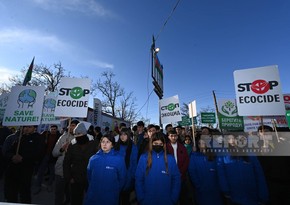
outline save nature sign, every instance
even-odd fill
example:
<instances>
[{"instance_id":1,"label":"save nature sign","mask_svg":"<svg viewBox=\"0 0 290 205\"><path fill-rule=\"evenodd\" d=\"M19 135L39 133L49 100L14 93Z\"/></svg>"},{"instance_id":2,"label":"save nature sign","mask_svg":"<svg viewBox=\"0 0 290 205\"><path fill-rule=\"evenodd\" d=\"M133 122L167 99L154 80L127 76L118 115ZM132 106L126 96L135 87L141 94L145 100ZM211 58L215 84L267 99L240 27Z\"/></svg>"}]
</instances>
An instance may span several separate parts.
<instances>
[{"instance_id":1,"label":"save nature sign","mask_svg":"<svg viewBox=\"0 0 290 205\"><path fill-rule=\"evenodd\" d=\"M56 99L56 93L52 92L53 93L50 93L46 96L45 96L44 100L42 116L41 123L44 124L60 124L60 119L54 115L57 100Z\"/></svg>"},{"instance_id":2,"label":"save nature sign","mask_svg":"<svg viewBox=\"0 0 290 205\"><path fill-rule=\"evenodd\" d=\"M249 69L239 70L234 71L234 75L236 98L239 116L251 116L255 115L257 116L280 115L285 115L285 107L283 97L281 90L281 86L279 74L278 70L278 66L274 65L272 66L268 66Z\"/></svg>"},{"instance_id":3,"label":"save nature sign","mask_svg":"<svg viewBox=\"0 0 290 205\"><path fill-rule=\"evenodd\" d=\"M45 88L42 86L13 86L8 101L3 120L3 125L8 126L14 126L35 125L39 125L41 120L42 111L44 96Z\"/></svg>"},{"instance_id":4,"label":"save nature sign","mask_svg":"<svg viewBox=\"0 0 290 205\"><path fill-rule=\"evenodd\" d=\"M55 111L54 115L56 116L69 117L86 117L87 115L88 108L88 104L90 92L90 87L91 81L90 79L80 78L62 78L59 91L57 98Z\"/></svg>"}]
</instances>

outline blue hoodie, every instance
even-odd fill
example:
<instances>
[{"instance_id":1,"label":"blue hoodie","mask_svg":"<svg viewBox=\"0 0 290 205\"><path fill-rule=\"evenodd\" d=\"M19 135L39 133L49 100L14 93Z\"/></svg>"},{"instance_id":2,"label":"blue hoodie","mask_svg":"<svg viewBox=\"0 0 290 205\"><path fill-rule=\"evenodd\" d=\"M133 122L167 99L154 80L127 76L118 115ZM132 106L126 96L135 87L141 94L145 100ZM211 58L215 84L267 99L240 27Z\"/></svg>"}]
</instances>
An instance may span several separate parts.
<instances>
[{"instance_id":1,"label":"blue hoodie","mask_svg":"<svg viewBox=\"0 0 290 205\"><path fill-rule=\"evenodd\" d=\"M233 157L228 155L226 156L222 156L218 158L218 175L221 187L224 194L229 196L231 201L238 204L245 205L256 205L259 203L266 203L268 199L268 192L267 187L262 169L259 162L255 156L248 156L248 160L245 160L241 157Z\"/></svg>"},{"instance_id":2,"label":"blue hoodie","mask_svg":"<svg viewBox=\"0 0 290 205\"><path fill-rule=\"evenodd\" d=\"M125 163L123 157L113 149L108 153L104 153L101 149L94 155L90 158L89 163L87 169L87 173L89 185L85 200L85 205L119 205L119 195L125 183L126 172L126 168Z\"/></svg>"},{"instance_id":3,"label":"blue hoodie","mask_svg":"<svg viewBox=\"0 0 290 205\"><path fill-rule=\"evenodd\" d=\"M124 191L130 191L134 189L134 182L136 169L137 165L137 161L138 151L137 146L134 144L132 144L132 148L130 157L130 161L129 166L127 169L126 182L125 181ZM125 162L126 150L128 146L126 145L120 145L120 149L119 152L123 157Z\"/></svg>"},{"instance_id":4,"label":"blue hoodie","mask_svg":"<svg viewBox=\"0 0 290 205\"><path fill-rule=\"evenodd\" d=\"M210 161L207 158L203 153L197 152L192 152L190 157L190 161L188 170L191 181L195 189L195 196L197 203L197 204L202 205L222 205L223 203L222 194L220 190L218 181L217 172L216 160Z\"/></svg>"},{"instance_id":5,"label":"blue hoodie","mask_svg":"<svg viewBox=\"0 0 290 205\"><path fill-rule=\"evenodd\" d=\"M159 153L152 151L152 165L149 171L148 175L146 175L146 171L147 163L148 153L143 154L140 158L137 167L135 178L135 190L138 202L142 205L151 205L155 204L162 205L170 205L177 204L179 197L181 182L180 172L179 171L175 160L172 155L167 155L168 165L168 174L166 171L166 167L164 159L164 152L162 151Z\"/></svg>"}]
</instances>

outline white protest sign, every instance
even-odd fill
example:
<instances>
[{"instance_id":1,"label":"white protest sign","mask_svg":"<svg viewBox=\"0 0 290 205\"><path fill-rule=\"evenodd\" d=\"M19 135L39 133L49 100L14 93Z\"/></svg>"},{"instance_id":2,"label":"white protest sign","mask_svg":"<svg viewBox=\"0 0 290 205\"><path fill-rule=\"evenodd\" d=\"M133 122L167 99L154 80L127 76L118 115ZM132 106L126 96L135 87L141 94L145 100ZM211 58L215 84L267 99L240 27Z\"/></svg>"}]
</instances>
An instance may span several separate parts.
<instances>
[{"instance_id":1,"label":"white protest sign","mask_svg":"<svg viewBox=\"0 0 290 205\"><path fill-rule=\"evenodd\" d=\"M182 120L180 111L180 107L179 102L178 95L176 95L170 98L162 99L159 102L159 106L161 117L161 123L163 124L177 122Z\"/></svg>"},{"instance_id":2,"label":"white protest sign","mask_svg":"<svg viewBox=\"0 0 290 205\"><path fill-rule=\"evenodd\" d=\"M0 97L0 121L2 122L4 116L5 110L7 106L9 94L7 93L3 93Z\"/></svg>"},{"instance_id":3,"label":"white protest sign","mask_svg":"<svg viewBox=\"0 0 290 205\"><path fill-rule=\"evenodd\" d=\"M42 86L13 86L8 101L3 120L3 125L8 126L14 126L35 125L40 125L43 104L45 88Z\"/></svg>"},{"instance_id":4,"label":"white protest sign","mask_svg":"<svg viewBox=\"0 0 290 205\"><path fill-rule=\"evenodd\" d=\"M55 116L54 114L56 105L56 97L57 93L49 93L44 99L42 115L41 122L43 124L60 124L60 118Z\"/></svg>"},{"instance_id":5,"label":"white protest sign","mask_svg":"<svg viewBox=\"0 0 290 205\"><path fill-rule=\"evenodd\" d=\"M196 100L195 102L195 100L191 102L191 104L190 102L188 106L189 110L189 117L192 118L197 116L197 115Z\"/></svg>"},{"instance_id":6,"label":"white protest sign","mask_svg":"<svg viewBox=\"0 0 290 205\"><path fill-rule=\"evenodd\" d=\"M60 85L60 87L57 99L56 107L54 115L56 116L69 117L86 117L87 115L88 108L88 104L90 92L90 88L91 80L86 78L62 78Z\"/></svg>"},{"instance_id":7,"label":"white protest sign","mask_svg":"<svg viewBox=\"0 0 290 205\"><path fill-rule=\"evenodd\" d=\"M255 115L259 116L278 115L285 115L285 107L283 97L281 90L280 79L279 75L278 66L274 65L275 66L268 66L249 69L239 70L234 71L235 90L236 94L236 99L238 110L239 116L251 116Z\"/></svg>"}]
</instances>

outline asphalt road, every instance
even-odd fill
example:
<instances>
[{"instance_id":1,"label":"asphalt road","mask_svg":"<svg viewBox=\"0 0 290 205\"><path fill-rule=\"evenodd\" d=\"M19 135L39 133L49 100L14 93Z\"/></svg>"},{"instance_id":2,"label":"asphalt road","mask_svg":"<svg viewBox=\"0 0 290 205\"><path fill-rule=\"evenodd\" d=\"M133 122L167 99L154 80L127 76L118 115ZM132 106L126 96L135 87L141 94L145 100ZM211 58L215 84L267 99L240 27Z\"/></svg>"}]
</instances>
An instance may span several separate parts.
<instances>
[{"instance_id":1,"label":"asphalt road","mask_svg":"<svg viewBox=\"0 0 290 205\"><path fill-rule=\"evenodd\" d=\"M32 194L32 204L47 205L53 205L54 203L54 187L53 190L50 192L48 192L46 187L43 186L41 191L40 193L36 195ZM9 203L3 203L5 202L4 195L4 183L3 179L4 178L0 179L0 203L1 205L7 204ZM35 183L35 179L33 179L32 184L32 193L36 190Z\"/></svg>"},{"instance_id":2,"label":"asphalt road","mask_svg":"<svg viewBox=\"0 0 290 205\"><path fill-rule=\"evenodd\" d=\"M41 192L38 194L33 194L36 190L35 182L35 178L33 178L32 183L32 204L45 205L53 205L54 203L54 185L53 188L50 192L48 191L46 185L45 187L45 183L43 184ZM7 205L12 203L5 203L4 194L4 183L3 179L4 178L0 179L0 205ZM132 202L135 197L134 191L131 195L131 200ZM133 205L137 205L137 202L133 203L131 204ZM20 203L16 204L19 205L19 204Z\"/></svg>"}]
</instances>

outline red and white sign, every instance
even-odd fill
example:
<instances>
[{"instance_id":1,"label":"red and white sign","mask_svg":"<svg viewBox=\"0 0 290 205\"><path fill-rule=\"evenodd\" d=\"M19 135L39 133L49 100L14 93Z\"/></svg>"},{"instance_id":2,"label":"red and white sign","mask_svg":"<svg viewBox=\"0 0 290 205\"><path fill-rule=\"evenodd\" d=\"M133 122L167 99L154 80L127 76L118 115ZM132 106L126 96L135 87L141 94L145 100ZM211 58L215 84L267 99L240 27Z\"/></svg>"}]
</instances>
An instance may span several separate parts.
<instances>
[{"instance_id":1,"label":"red and white sign","mask_svg":"<svg viewBox=\"0 0 290 205\"><path fill-rule=\"evenodd\" d=\"M268 66L249 69L239 70L234 71L234 78L235 84L236 98L238 110L238 114L241 116L251 116L255 115L259 116L280 115L285 115L285 107L282 93L281 92L280 78L279 75L278 66L274 65L275 66Z\"/></svg>"},{"instance_id":2,"label":"red and white sign","mask_svg":"<svg viewBox=\"0 0 290 205\"><path fill-rule=\"evenodd\" d=\"M283 95L284 99L285 107L286 110L290 110L290 94L285 94Z\"/></svg>"}]
</instances>

